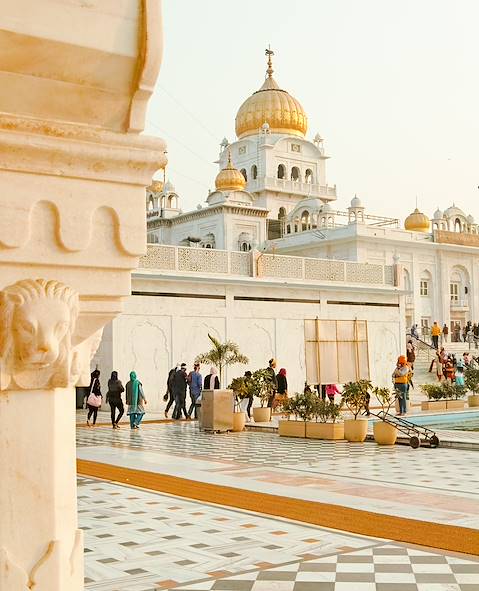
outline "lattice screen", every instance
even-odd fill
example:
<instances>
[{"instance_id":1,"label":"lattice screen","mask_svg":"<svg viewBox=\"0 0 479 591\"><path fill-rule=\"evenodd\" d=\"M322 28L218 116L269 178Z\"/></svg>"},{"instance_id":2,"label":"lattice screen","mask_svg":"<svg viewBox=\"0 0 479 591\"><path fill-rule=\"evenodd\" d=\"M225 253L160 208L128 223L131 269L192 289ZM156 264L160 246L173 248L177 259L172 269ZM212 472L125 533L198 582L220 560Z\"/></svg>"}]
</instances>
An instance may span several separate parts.
<instances>
[{"instance_id":1,"label":"lattice screen","mask_svg":"<svg viewBox=\"0 0 479 591\"><path fill-rule=\"evenodd\" d=\"M310 384L340 384L361 379L369 379L370 375L369 366L368 339L367 321L355 320L316 320L305 320L306 381Z\"/></svg>"}]
</instances>

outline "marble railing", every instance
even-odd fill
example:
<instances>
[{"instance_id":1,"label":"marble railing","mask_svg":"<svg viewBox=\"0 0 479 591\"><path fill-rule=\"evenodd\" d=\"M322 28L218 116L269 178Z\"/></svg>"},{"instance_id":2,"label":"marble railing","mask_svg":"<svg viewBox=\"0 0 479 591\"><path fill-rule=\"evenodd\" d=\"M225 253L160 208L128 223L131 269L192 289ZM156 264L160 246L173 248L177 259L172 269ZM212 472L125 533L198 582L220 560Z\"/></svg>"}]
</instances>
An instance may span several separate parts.
<instances>
[{"instance_id":1,"label":"marble railing","mask_svg":"<svg viewBox=\"0 0 479 591\"><path fill-rule=\"evenodd\" d=\"M251 252L243 252L149 244L147 254L140 259L140 268L180 272L214 274L266 278L302 280L306 282L325 281L339 282L351 284L394 285L394 277L393 266L336 260L310 258Z\"/></svg>"}]
</instances>

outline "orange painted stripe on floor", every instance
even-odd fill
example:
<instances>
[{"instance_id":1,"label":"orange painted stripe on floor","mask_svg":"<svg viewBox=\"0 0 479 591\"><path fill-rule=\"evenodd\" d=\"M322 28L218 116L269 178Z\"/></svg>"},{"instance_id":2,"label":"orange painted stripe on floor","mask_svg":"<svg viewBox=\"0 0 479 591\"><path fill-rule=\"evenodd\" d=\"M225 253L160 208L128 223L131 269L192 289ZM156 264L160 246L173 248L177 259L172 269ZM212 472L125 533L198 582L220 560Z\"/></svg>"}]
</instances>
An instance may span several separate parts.
<instances>
[{"instance_id":1,"label":"orange painted stripe on floor","mask_svg":"<svg viewBox=\"0 0 479 591\"><path fill-rule=\"evenodd\" d=\"M158 492L163 492L181 497L242 509L367 536L384 538L402 542L474 555L479 555L479 531L465 527L433 523L361 510L325 503L292 498L214 484L199 482L183 478L116 466L84 460L77 460L77 468L79 474L135 486ZM452 505L455 499L451 498Z\"/></svg>"}]
</instances>

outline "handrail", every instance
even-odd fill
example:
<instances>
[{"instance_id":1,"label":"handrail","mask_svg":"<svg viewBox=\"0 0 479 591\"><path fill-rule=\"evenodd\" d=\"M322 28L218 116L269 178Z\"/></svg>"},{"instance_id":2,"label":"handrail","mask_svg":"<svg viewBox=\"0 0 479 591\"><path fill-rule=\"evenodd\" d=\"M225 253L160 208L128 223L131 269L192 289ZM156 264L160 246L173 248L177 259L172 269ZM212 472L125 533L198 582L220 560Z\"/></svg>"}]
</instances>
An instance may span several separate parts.
<instances>
[{"instance_id":1,"label":"handrail","mask_svg":"<svg viewBox=\"0 0 479 591\"><path fill-rule=\"evenodd\" d=\"M410 332L405 334L407 339L408 337L415 340L418 343L420 343L427 348L435 350L435 349L432 345L421 339L415 336L413 336Z\"/></svg>"}]
</instances>

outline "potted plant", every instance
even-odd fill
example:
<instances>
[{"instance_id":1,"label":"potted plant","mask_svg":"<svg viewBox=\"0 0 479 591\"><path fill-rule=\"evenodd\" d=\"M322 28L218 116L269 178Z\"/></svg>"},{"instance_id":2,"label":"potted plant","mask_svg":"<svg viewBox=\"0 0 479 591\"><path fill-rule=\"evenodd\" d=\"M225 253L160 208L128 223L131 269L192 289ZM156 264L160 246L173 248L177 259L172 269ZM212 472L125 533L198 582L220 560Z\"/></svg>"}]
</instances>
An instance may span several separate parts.
<instances>
[{"instance_id":1,"label":"potted plant","mask_svg":"<svg viewBox=\"0 0 479 591\"><path fill-rule=\"evenodd\" d=\"M463 399L466 393L466 387L457 385L455 383L443 382L442 387L447 410L455 410L464 409L464 405L465 403Z\"/></svg>"},{"instance_id":2,"label":"potted plant","mask_svg":"<svg viewBox=\"0 0 479 591\"><path fill-rule=\"evenodd\" d=\"M280 420L278 424L278 431L280 436L297 437L305 438L306 434L306 421L311 418L314 402L313 398L315 394L307 393L298 393L284 401L282 405L282 411L289 416L286 420ZM295 420L290 420L292 415Z\"/></svg>"},{"instance_id":3,"label":"potted plant","mask_svg":"<svg viewBox=\"0 0 479 591\"><path fill-rule=\"evenodd\" d=\"M427 401L421 401L421 410L429 411L436 410L446 410L446 401L444 398L444 391L441 383L435 384L424 384L420 386L421 390L425 393L428 399Z\"/></svg>"},{"instance_id":4,"label":"potted plant","mask_svg":"<svg viewBox=\"0 0 479 591\"><path fill-rule=\"evenodd\" d=\"M395 403L398 396L398 392L391 392L388 388L380 387L376 387L373 391L381 407L382 411L381 420L373 422L374 440L380 445L393 445L396 443L397 435L397 427L386 422L386 415L390 412L391 408Z\"/></svg>"},{"instance_id":5,"label":"potted plant","mask_svg":"<svg viewBox=\"0 0 479 591\"><path fill-rule=\"evenodd\" d=\"M479 406L479 369L467 368L465 372L465 385L467 389L472 393L468 397L468 407L475 407Z\"/></svg>"},{"instance_id":6,"label":"potted plant","mask_svg":"<svg viewBox=\"0 0 479 591\"><path fill-rule=\"evenodd\" d=\"M312 414L315 421L308 421L306 424L306 438L334 440L344 439L344 422L340 421L342 405L334 403L334 401L324 400L316 398Z\"/></svg>"},{"instance_id":7,"label":"potted plant","mask_svg":"<svg viewBox=\"0 0 479 591\"><path fill-rule=\"evenodd\" d=\"M195 362L201 364L208 364L212 365L218 369L219 373L220 388L223 387L223 383L224 371L227 366L238 364L247 364L249 361L247 357L240 352L237 344L231 341L227 341L223 343L208 333L208 336L213 346L211 350L196 357Z\"/></svg>"},{"instance_id":8,"label":"potted plant","mask_svg":"<svg viewBox=\"0 0 479 591\"><path fill-rule=\"evenodd\" d=\"M369 380L360 380L345 384L342 394L342 403L353 416L353 419L344 419L344 433L345 439L351 442L363 442L366 438L368 426L368 420L365 418L359 418L360 413L368 407L372 385Z\"/></svg>"},{"instance_id":9,"label":"potted plant","mask_svg":"<svg viewBox=\"0 0 479 591\"><path fill-rule=\"evenodd\" d=\"M234 432L240 432L244 430L246 422L246 413L241 410L241 402L245 399L249 397L249 384L245 377L238 377L233 379L228 388L232 390L234 395L233 431Z\"/></svg>"},{"instance_id":10,"label":"potted plant","mask_svg":"<svg viewBox=\"0 0 479 591\"><path fill-rule=\"evenodd\" d=\"M252 375L250 385L251 390L250 390L254 397L258 398L260 402L260 407L253 407L253 417L255 422L269 422L271 419L271 408L267 406L268 402L274 391L274 386L271 374L267 369L258 369Z\"/></svg>"}]
</instances>

